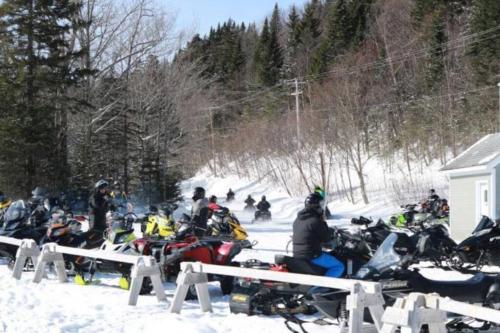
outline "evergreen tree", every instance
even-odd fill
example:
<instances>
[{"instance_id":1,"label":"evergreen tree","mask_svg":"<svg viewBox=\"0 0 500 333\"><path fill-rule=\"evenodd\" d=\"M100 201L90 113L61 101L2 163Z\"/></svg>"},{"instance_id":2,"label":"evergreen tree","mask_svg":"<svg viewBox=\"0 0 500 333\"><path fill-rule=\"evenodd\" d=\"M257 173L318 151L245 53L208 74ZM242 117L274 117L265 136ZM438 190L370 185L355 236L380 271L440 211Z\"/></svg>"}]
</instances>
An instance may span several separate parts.
<instances>
[{"instance_id":1,"label":"evergreen tree","mask_svg":"<svg viewBox=\"0 0 500 333\"><path fill-rule=\"evenodd\" d=\"M434 17L432 22L431 29L429 47L426 64L426 82L427 88L431 89L439 84L443 78L445 47L444 45L447 41L442 13L437 12Z\"/></svg>"},{"instance_id":2,"label":"evergreen tree","mask_svg":"<svg viewBox=\"0 0 500 333\"><path fill-rule=\"evenodd\" d=\"M269 85L274 85L279 81L280 77L281 70L283 66L283 52L281 46L279 42L279 37L281 29L280 24L280 14L279 9L277 4L276 4L273 12L270 24L270 35L269 48L270 58L271 62L269 70L271 71L270 75Z\"/></svg>"},{"instance_id":3,"label":"evergreen tree","mask_svg":"<svg viewBox=\"0 0 500 333\"><path fill-rule=\"evenodd\" d=\"M12 110L18 119L17 123L6 120L4 126L16 127L16 131L12 128L0 134L0 146L13 141L14 147L23 157L18 166L19 172L9 176L21 178L16 182L26 193L36 185L41 184L54 188L64 188L68 180L69 172L67 161L67 111L72 108L71 101L64 95L67 88L75 84L84 73L72 65L82 56L82 52L74 52L69 41L71 34L86 22L74 21L81 4L70 0L4 0L0 6L1 35L4 40L9 40L11 46L7 55L8 59L3 69L9 71L9 84L15 91L15 105ZM13 140L10 133L17 132L20 137Z\"/></svg>"},{"instance_id":4,"label":"evergreen tree","mask_svg":"<svg viewBox=\"0 0 500 333\"><path fill-rule=\"evenodd\" d=\"M496 83L495 76L499 73L500 45L500 38L486 38L478 37L470 46L468 51L475 73L477 81L492 84ZM475 0L472 4L472 14L470 26L472 33L481 33L490 29L500 26L500 2L496 0ZM487 35L485 36L491 36L491 33ZM493 34L497 34L496 30Z\"/></svg>"},{"instance_id":5,"label":"evergreen tree","mask_svg":"<svg viewBox=\"0 0 500 333\"><path fill-rule=\"evenodd\" d=\"M259 79L263 84L267 85L272 79L267 75L269 74L268 70L270 63L270 56L269 47L271 39L268 19L266 17L260 36L258 45L256 50L255 59L255 63L257 75Z\"/></svg>"},{"instance_id":6,"label":"evergreen tree","mask_svg":"<svg viewBox=\"0 0 500 333\"><path fill-rule=\"evenodd\" d=\"M299 45L301 41L301 24L300 17L297 12L296 6L294 4L289 13L287 25L289 29L288 42L288 47L294 50L295 52Z\"/></svg>"},{"instance_id":7,"label":"evergreen tree","mask_svg":"<svg viewBox=\"0 0 500 333\"><path fill-rule=\"evenodd\" d=\"M306 5L304 14L301 21L301 39L301 51L305 58L305 63L300 65L307 69L310 68L313 55L317 48L319 43L319 38L321 33L320 30L319 7L319 0L313 0Z\"/></svg>"},{"instance_id":8,"label":"evergreen tree","mask_svg":"<svg viewBox=\"0 0 500 333\"><path fill-rule=\"evenodd\" d=\"M288 33L286 53L286 63L285 68L286 74L289 78L298 76L298 72L297 65L299 53L299 49L301 42L301 22L300 17L297 12L296 6L294 4L289 13L287 25L288 29Z\"/></svg>"},{"instance_id":9,"label":"evergreen tree","mask_svg":"<svg viewBox=\"0 0 500 333\"><path fill-rule=\"evenodd\" d=\"M335 56L345 51L348 47L351 41L350 19L347 4L345 0L337 0L336 2L330 4L327 19L327 25L326 32L320 45L314 54L311 64L310 71L311 74L318 74L326 70L329 63Z\"/></svg>"},{"instance_id":10,"label":"evergreen tree","mask_svg":"<svg viewBox=\"0 0 500 333\"><path fill-rule=\"evenodd\" d=\"M363 41L365 34L367 22L370 6L372 0L355 0L350 3L349 7L350 27L350 40L349 42L351 46L356 47Z\"/></svg>"}]
</instances>

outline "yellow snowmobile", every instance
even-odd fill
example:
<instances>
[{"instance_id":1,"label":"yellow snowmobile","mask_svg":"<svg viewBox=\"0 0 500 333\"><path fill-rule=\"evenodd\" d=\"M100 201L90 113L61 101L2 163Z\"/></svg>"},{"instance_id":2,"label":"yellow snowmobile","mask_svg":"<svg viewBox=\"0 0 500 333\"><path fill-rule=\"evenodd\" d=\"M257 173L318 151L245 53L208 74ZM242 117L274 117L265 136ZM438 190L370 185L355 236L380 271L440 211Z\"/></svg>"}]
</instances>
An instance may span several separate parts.
<instances>
[{"instance_id":1,"label":"yellow snowmobile","mask_svg":"<svg viewBox=\"0 0 500 333\"><path fill-rule=\"evenodd\" d=\"M144 237L153 237L157 236L164 238L175 236L177 229L175 222L170 211L161 209L159 210L153 207L149 210L152 211L148 214L144 229L143 231Z\"/></svg>"},{"instance_id":2,"label":"yellow snowmobile","mask_svg":"<svg viewBox=\"0 0 500 333\"><path fill-rule=\"evenodd\" d=\"M248 236L247 232L241 225L235 215L230 212L228 208L220 207L214 211L211 218L208 223L208 232L207 232L209 236L227 236L233 239L242 241L247 240Z\"/></svg>"}]
</instances>

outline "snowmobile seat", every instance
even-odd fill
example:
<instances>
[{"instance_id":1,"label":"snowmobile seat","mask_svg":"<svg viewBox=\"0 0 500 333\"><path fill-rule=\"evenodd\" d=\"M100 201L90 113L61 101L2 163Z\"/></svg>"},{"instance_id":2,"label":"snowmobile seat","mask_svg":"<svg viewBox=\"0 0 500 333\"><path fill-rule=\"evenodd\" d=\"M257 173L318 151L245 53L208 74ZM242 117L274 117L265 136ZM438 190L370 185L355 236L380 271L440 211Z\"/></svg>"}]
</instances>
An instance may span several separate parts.
<instances>
[{"instance_id":1,"label":"snowmobile seat","mask_svg":"<svg viewBox=\"0 0 500 333\"><path fill-rule=\"evenodd\" d=\"M200 243L203 244L207 246L215 247L219 246L223 244L223 242L221 239L213 238L202 238L204 239L200 239Z\"/></svg>"},{"instance_id":2,"label":"snowmobile seat","mask_svg":"<svg viewBox=\"0 0 500 333\"><path fill-rule=\"evenodd\" d=\"M290 272L295 273L304 274L317 275L321 276L325 274L326 270L319 266L315 265L304 259L300 259L288 256L280 255L275 255L275 263L279 265L286 265Z\"/></svg>"}]
</instances>

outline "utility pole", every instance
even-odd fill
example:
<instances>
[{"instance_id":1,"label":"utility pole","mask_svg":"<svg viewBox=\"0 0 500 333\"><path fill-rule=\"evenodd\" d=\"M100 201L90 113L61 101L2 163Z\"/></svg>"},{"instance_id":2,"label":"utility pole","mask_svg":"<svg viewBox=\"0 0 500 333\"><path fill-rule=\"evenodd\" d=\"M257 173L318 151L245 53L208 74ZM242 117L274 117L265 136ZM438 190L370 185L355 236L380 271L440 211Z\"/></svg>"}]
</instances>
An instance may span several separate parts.
<instances>
[{"instance_id":1,"label":"utility pole","mask_svg":"<svg viewBox=\"0 0 500 333\"><path fill-rule=\"evenodd\" d=\"M303 92L299 90L299 82L297 78L296 77L293 81L295 87L295 91L290 95L295 96L296 108L296 122L297 130L296 128L297 138L297 142L298 152L300 152L301 146L301 140L300 119L300 111L299 106L300 108L300 102L299 97Z\"/></svg>"},{"instance_id":2,"label":"utility pole","mask_svg":"<svg viewBox=\"0 0 500 333\"><path fill-rule=\"evenodd\" d=\"M215 109L214 107L210 107L208 108L209 112L210 122L210 128L211 146L212 154L213 166L214 176L217 176L216 155L215 148L214 125L213 127L213 109Z\"/></svg>"}]
</instances>

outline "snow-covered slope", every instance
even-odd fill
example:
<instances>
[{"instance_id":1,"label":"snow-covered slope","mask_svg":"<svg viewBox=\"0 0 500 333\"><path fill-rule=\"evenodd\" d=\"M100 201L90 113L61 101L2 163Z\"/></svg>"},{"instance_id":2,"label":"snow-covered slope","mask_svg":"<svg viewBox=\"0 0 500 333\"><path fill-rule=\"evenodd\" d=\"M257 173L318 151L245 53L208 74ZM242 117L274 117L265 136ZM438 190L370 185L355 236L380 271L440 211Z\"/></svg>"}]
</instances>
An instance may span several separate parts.
<instances>
[{"instance_id":1,"label":"snow-covered slope","mask_svg":"<svg viewBox=\"0 0 500 333\"><path fill-rule=\"evenodd\" d=\"M81 287L71 283L61 284L54 279L44 280L39 284L32 283L33 273L25 273L20 281L13 280L7 266L0 266L0 332L123 332L210 332L289 332L280 317L269 317L234 315L229 313L227 296L222 296L215 282L210 291L214 302L214 313L202 314L196 302L188 302L181 316L167 313L168 303L158 304L154 296L141 296L136 307L127 306L127 292L117 288L117 276L109 275L100 275L101 284ZM269 184L265 184L239 179L234 176L223 178L215 178L206 173L200 173L195 177L183 183L182 188L187 199L195 186L205 186L208 195L214 194L221 198L225 197L226 192L231 187L236 194L236 200L228 205L236 214L247 229L251 240L257 241L256 250L245 251L237 259L259 258L271 262L275 254L285 251L291 233L293 220L297 212L302 206L303 198L290 198L282 191ZM367 206L335 202L330 202L330 208L334 215L331 224L343 224L353 216L386 217L397 209L384 196ZM251 224L252 215L242 212L243 202L249 193L256 199L265 194L272 205L273 221ZM337 327L307 324L306 329L310 332L335 332ZM167 294L172 295L174 291L174 284L166 284ZM189 198L184 209L189 210Z\"/></svg>"}]
</instances>

